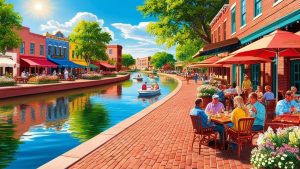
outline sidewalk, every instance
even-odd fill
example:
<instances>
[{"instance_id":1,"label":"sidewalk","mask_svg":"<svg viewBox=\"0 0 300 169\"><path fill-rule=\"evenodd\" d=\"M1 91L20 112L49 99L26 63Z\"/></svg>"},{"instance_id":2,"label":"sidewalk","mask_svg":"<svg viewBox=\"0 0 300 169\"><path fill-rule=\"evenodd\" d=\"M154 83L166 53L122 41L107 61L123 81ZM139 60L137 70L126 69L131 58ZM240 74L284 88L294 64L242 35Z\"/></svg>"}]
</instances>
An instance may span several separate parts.
<instances>
[{"instance_id":1,"label":"sidewalk","mask_svg":"<svg viewBox=\"0 0 300 169\"><path fill-rule=\"evenodd\" d=\"M189 115L189 110L193 107L196 96L196 88L200 85L195 85L191 79L188 85L184 80L181 90L173 97L162 105L115 137L110 140L96 150L77 162L69 168L208 168L250 168L249 162L250 150L242 150L241 162L237 160L237 151L221 151L203 145L199 156L198 151L198 140L192 148L193 131Z\"/></svg>"}]
</instances>

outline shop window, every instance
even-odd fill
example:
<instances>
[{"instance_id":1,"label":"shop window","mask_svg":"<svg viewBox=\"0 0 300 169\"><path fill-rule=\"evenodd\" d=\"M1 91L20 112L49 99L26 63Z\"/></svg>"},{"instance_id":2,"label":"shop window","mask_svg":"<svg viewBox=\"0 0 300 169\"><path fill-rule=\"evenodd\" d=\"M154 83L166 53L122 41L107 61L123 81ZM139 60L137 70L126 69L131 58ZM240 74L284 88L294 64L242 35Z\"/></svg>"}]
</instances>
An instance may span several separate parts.
<instances>
[{"instance_id":1,"label":"shop window","mask_svg":"<svg viewBox=\"0 0 300 169\"><path fill-rule=\"evenodd\" d=\"M231 32L233 35L236 31L236 7L233 7L231 11Z\"/></svg>"},{"instance_id":2,"label":"shop window","mask_svg":"<svg viewBox=\"0 0 300 169\"><path fill-rule=\"evenodd\" d=\"M246 24L246 0L241 0L241 26L247 25Z\"/></svg>"},{"instance_id":3,"label":"shop window","mask_svg":"<svg viewBox=\"0 0 300 169\"><path fill-rule=\"evenodd\" d=\"M61 56L64 56L64 48L61 48Z\"/></svg>"},{"instance_id":4,"label":"shop window","mask_svg":"<svg viewBox=\"0 0 300 169\"><path fill-rule=\"evenodd\" d=\"M254 0L254 15L255 13L254 17L258 16L259 15L262 13L262 0Z\"/></svg>"},{"instance_id":5,"label":"shop window","mask_svg":"<svg viewBox=\"0 0 300 169\"><path fill-rule=\"evenodd\" d=\"M23 54L25 53L25 42L22 42L20 48L20 53Z\"/></svg>"},{"instance_id":6,"label":"shop window","mask_svg":"<svg viewBox=\"0 0 300 169\"><path fill-rule=\"evenodd\" d=\"M40 45L40 55L43 56L44 54L44 45Z\"/></svg>"},{"instance_id":7,"label":"shop window","mask_svg":"<svg viewBox=\"0 0 300 169\"><path fill-rule=\"evenodd\" d=\"M223 36L224 34L223 40L226 40L226 20L223 24Z\"/></svg>"},{"instance_id":8,"label":"shop window","mask_svg":"<svg viewBox=\"0 0 300 169\"><path fill-rule=\"evenodd\" d=\"M50 45L48 45L48 55L51 56L52 56L52 46Z\"/></svg>"},{"instance_id":9,"label":"shop window","mask_svg":"<svg viewBox=\"0 0 300 169\"><path fill-rule=\"evenodd\" d=\"M218 28L218 42L222 41L221 40L220 32L221 30L220 29L220 25Z\"/></svg>"},{"instance_id":10,"label":"shop window","mask_svg":"<svg viewBox=\"0 0 300 169\"><path fill-rule=\"evenodd\" d=\"M74 50L72 50L72 57L74 60L74 54L75 56L74 51Z\"/></svg>"},{"instance_id":11,"label":"shop window","mask_svg":"<svg viewBox=\"0 0 300 169\"><path fill-rule=\"evenodd\" d=\"M112 49L109 49L109 54L111 55L113 53Z\"/></svg>"},{"instance_id":12,"label":"shop window","mask_svg":"<svg viewBox=\"0 0 300 169\"><path fill-rule=\"evenodd\" d=\"M33 56L35 49L35 44L34 43L30 43L30 54L32 54Z\"/></svg>"}]
</instances>

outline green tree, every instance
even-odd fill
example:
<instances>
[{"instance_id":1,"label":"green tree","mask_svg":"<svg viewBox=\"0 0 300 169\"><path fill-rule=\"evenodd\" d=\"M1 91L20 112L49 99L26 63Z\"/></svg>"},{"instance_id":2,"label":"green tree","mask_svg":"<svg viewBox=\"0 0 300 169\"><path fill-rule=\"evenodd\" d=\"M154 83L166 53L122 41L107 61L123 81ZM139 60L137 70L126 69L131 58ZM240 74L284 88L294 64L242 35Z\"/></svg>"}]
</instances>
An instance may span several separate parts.
<instances>
[{"instance_id":1,"label":"green tree","mask_svg":"<svg viewBox=\"0 0 300 169\"><path fill-rule=\"evenodd\" d=\"M131 56L133 55L127 54L123 54L122 57L122 65L126 67L127 68L130 66L135 64L135 59Z\"/></svg>"},{"instance_id":2,"label":"green tree","mask_svg":"<svg viewBox=\"0 0 300 169\"><path fill-rule=\"evenodd\" d=\"M108 57L106 53L106 46L112 39L110 34L106 32L103 32L98 22L92 21L94 22L86 21L82 20L76 25L70 35L70 41L75 43L75 52L77 56L82 56L85 60L89 68L89 66L92 60L106 60L109 58Z\"/></svg>"},{"instance_id":3,"label":"green tree","mask_svg":"<svg viewBox=\"0 0 300 169\"><path fill-rule=\"evenodd\" d=\"M175 60L173 55L165 52L158 52L154 54L151 58L151 64L156 68L162 68L162 66L168 63L169 64L172 66L174 66Z\"/></svg>"},{"instance_id":4,"label":"green tree","mask_svg":"<svg viewBox=\"0 0 300 169\"><path fill-rule=\"evenodd\" d=\"M168 0L164 1L154 0L145 0L145 4L143 6L139 6L138 10L142 12L144 16L155 17L159 20L148 25L147 31L151 34L156 36L158 44L165 44L169 47L179 44L184 44L188 38L188 40L199 40L205 43L211 43L210 32L210 28L209 24L213 18L217 13L220 9L228 0Z\"/></svg>"},{"instance_id":5,"label":"green tree","mask_svg":"<svg viewBox=\"0 0 300 169\"><path fill-rule=\"evenodd\" d=\"M23 26L21 25L22 19L18 12L15 12L12 4L7 4L4 0L0 0L0 53L5 54L8 48L18 48L20 45L22 41L18 34L17 34L16 30L18 30Z\"/></svg>"}]
</instances>

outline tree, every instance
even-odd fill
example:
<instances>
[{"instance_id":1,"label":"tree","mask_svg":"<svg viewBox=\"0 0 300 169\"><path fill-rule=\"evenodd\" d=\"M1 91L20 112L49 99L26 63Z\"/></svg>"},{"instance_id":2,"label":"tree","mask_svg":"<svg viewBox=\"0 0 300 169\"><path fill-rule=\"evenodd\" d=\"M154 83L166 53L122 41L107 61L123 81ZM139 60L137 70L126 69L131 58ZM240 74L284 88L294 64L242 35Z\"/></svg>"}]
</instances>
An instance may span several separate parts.
<instances>
[{"instance_id":1,"label":"tree","mask_svg":"<svg viewBox=\"0 0 300 169\"><path fill-rule=\"evenodd\" d=\"M0 53L5 54L8 48L18 48L20 45L22 41L16 31L19 30L23 26L21 25L22 19L18 12L15 12L12 4L7 4L4 0L0 0Z\"/></svg>"},{"instance_id":2,"label":"tree","mask_svg":"<svg viewBox=\"0 0 300 169\"><path fill-rule=\"evenodd\" d=\"M133 59L132 55L128 54L123 54L122 57L122 65L126 67L127 68L130 66L135 64L135 59Z\"/></svg>"},{"instance_id":3,"label":"tree","mask_svg":"<svg viewBox=\"0 0 300 169\"><path fill-rule=\"evenodd\" d=\"M184 44L188 38L188 40L198 40L207 43L211 43L210 32L210 28L209 24L213 18L217 13L220 9L228 0L169 0L165 1L151 0L146 0L144 5L138 7L138 10L142 12L146 16L153 17L157 17L159 21L149 24L147 30L150 34L155 35L159 44L165 44L169 47L179 44Z\"/></svg>"},{"instance_id":4,"label":"tree","mask_svg":"<svg viewBox=\"0 0 300 169\"><path fill-rule=\"evenodd\" d=\"M98 22L92 21L94 22L86 21L82 20L75 26L70 35L70 41L75 43L75 48L74 52L75 52L77 56L82 56L85 60L87 64L88 68L92 60L107 60L108 58L107 54L106 53L106 46L112 39L110 34L106 32L102 32L102 28L100 26Z\"/></svg>"},{"instance_id":5,"label":"tree","mask_svg":"<svg viewBox=\"0 0 300 169\"><path fill-rule=\"evenodd\" d=\"M171 54L164 52L158 52L154 54L151 58L151 64L156 68L160 68L158 69L162 68L162 66L168 63L169 64L173 67L175 62L174 56Z\"/></svg>"}]
</instances>

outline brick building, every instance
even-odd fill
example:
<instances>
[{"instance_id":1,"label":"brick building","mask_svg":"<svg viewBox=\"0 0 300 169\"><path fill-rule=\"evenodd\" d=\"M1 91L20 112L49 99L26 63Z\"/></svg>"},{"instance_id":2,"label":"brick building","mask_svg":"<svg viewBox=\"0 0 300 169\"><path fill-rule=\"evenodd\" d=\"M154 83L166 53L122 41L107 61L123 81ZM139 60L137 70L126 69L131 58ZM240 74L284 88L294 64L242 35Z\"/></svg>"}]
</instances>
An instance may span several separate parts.
<instances>
[{"instance_id":1,"label":"brick building","mask_svg":"<svg viewBox=\"0 0 300 169\"><path fill-rule=\"evenodd\" d=\"M151 67L151 61L150 63L151 59L151 56L147 56L147 57L136 58L136 63L135 61L136 67L136 69L143 70L152 68Z\"/></svg>"},{"instance_id":2,"label":"brick building","mask_svg":"<svg viewBox=\"0 0 300 169\"><path fill-rule=\"evenodd\" d=\"M106 52L109 58L109 60L111 60L115 62L116 71L120 71L122 67L122 46L120 45L107 45L107 47Z\"/></svg>"},{"instance_id":3,"label":"brick building","mask_svg":"<svg viewBox=\"0 0 300 169\"><path fill-rule=\"evenodd\" d=\"M252 1L246 0L230 0L229 4L225 4L219 12L210 23L211 29L211 35L212 43L205 46L199 54L200 55L214 55L225 56L232 52L257 40L268 34L273 32L278 28L295 33L300 30L300 5L299 0L256 0ZM246 73L250 78L254 87L260 85L264 86L268 84L275 88L276 63L272 62L273 63L267 63L247 65L233 65L228 68L211 68L208 70L216 72L217 75L226 75L232 77L229 82L236 82L240 84L243 78ZM300 69L300 60L296 58L288 58L280 57L278 61L279 67L278 71L279 79L279 90L285 91L294 85L300 88L300 80L298 76Z\"/></svg>"}]
</instances>

